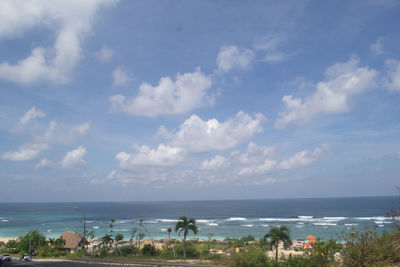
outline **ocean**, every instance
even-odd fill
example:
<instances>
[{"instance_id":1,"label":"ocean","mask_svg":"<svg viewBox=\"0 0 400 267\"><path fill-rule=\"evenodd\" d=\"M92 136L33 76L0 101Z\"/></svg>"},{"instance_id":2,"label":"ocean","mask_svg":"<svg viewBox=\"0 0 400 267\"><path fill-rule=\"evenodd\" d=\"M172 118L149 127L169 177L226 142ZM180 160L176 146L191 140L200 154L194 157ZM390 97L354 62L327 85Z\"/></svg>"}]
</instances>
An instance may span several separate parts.
<instances>
[{"instance_id":1,"label":"ocean","mask_svg":"<svg viewBox=\"0 0 400 267\"><path fill-rule=\"evenodd\" d=\"M290 228L292 240L300 240L311 234L325 240L332 238L337 239L343 231L362 230L369 228L379 231L391 230L393 226L393 220L386 216L394 204L398 204L399 197L358 197L356 198L330 198L284 199L204 201L131 202L79 203L0 203L0 237L14 237L21 236L32 230L37 230L50 238L59 237L65 230L83 232L83 210L87 215L87 231L94 231L96 237L100 237L109 231L109 219L115 218L114 232L123 234L125 239L129 239L131 229L135 227L145 233L144 229L138 225L141 218L153 238L160 239L168 237L167 229L171 227L174 231L175 224L180 216L196 219L199 230L197 237L190 233L189 238L196 237L202 239L207 239L207 233L214 232L214 238L222 240L226 237L242 237L248 235L253 235L258 239L264 236L272 226L286 225ZM179 238L173 231L170 238ZM79 207L80 211L73 208Z\"/></svg>"}]
</instances>

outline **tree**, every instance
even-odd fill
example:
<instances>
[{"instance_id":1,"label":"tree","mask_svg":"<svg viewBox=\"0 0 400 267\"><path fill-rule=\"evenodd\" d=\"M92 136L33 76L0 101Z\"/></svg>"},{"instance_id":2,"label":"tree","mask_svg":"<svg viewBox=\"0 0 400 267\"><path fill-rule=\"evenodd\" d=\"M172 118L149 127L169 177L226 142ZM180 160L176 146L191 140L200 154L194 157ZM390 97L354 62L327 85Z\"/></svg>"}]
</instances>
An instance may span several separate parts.
<instances>
[{"instance_id":1,"label":"tree","mask_svg":"<svg viewBox=\"0 0 400 267\"><path fill-rule=\"evenodd\" d=\"M214 235L214 233L213 232L209 232L208 235L208 252L210 249L210 244L211 240Z\"/></svg>"},{"instance_id":2,"label":"tree","mask_svg":"<svg viewBox=\"0 0 400 267\"><path fill-rule=\"evenodd\" d=\"M154 241L151 236L150 233L144 223L143 219L140 219L140 226L144 228L152 243L153 248L154 246Z\"/></svg>"},{"instance_id":3,"label":"tree","mask_svg":"<svg viewBox=\"0 0 400 267\"><path fill-rule=\"evenodd\" d=\"M124 237L123 234L119 233L115 235L115 239L116 253L117 254L119 250L118 245L119 242L123 240ZM121 254L120 252L121 256L123 256L122 253Z\"/></svg>"},{"instance_id":4,"label":"tree","mask_svg":"<svg viewBox=\"0 0 400 267\"><path fill-rule=\"evenodd\" d=\"M130 231L130 239L129 239L132 250L133 248L133 242L135 235L138 230L137 228L133 227Z\"/></svg>"},{"instance_id":5,"label":"tree","mask_svg":"<svg viewBox=\"0 0 400 267\"><path fill-rule=\"evenodd\" d=\"M107 251L110 245L113 241L113 239L111 235L107 234L106 235L102 237L102 242L104 251L107 256Z\"/></svg>"},{"instance_id":6,"label":"tree","mask_svg":"<svg viewBox=\"0 0 400 267\"><path fill-rule=\"evenodd\" d=\"M275 247L276 253L276 260L278 260L278 246L280 241L284 241L285 247L290 245L291 243L290 232L289 228L285 225L283 225L283 226L271 228L269 232L264 236L264 239L269 239L270 244Z\"/></svg>"},{"instance_id":7,"label":"tree","mask_svg":"<svg viewBox=\"0 0 400 267\"><path fill-rule=\"evenodd\" d=\"M175 228L175 232L177 232L179 236L182 231L183 231L184 237L184 249L183 253L184 259L186 256L186 238L190 231L191 231L196 235L198 231L198 230L195 219L188 219L187 217L183 216L181 216L176 224Z\"/></svg>"}]
</instances>

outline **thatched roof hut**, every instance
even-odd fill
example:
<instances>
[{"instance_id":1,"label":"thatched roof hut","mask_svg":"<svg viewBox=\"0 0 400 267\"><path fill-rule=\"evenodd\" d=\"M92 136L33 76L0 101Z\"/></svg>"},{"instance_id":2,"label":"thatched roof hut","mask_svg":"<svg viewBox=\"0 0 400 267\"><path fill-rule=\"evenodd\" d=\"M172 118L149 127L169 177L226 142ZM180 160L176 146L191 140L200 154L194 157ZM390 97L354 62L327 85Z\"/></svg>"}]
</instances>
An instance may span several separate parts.
<instances>
[{"instance_id":1,"label":"thatched roof hut","mask_svg":"<svg viewBox=\"0 0 400 267\"><path fill-rule=\"evenodd\" d=\"M69 250L75 250L83 246L83 237L80 235L76 233L70 231L66 231L59 237L62 238L64 241L65 239L65 244L63 248Z\"/></svg>"}]
</instances>

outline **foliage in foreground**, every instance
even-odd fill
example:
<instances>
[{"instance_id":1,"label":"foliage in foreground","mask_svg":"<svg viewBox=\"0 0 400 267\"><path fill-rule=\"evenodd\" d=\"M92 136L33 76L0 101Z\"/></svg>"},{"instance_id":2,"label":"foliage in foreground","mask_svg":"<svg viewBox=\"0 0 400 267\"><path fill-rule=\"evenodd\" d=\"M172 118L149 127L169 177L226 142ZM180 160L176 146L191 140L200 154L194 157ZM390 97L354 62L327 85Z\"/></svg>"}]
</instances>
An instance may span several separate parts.
<instances>
[{"instance_id":1,"label":"foliage in foreground","mask_svg":"<svg viewBox=\"0 0 400 267\"><path fill-rule=\"evenodd\" d=\"M385 232L379 236L375 230L368 230L364 232L352 232L343 234L343 238L345 241L345 245L341 253L343 265L348 266L385 266L393 264L400 264L400 232L389 233Z\"/></svg>"}]
</instances>

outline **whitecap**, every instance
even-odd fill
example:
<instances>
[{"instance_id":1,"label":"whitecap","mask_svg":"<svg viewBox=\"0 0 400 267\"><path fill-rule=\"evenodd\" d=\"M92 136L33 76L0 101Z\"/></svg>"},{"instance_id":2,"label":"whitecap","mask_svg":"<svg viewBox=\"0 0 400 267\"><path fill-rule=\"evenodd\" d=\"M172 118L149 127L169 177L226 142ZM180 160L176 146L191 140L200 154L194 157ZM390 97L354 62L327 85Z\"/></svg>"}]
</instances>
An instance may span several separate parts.
<instances>
[{"instance_id":1,"label":"whitecap","mask_svg":"<svg viewBox=\"0 0 400 267\"><path fill-rule=\"evenodd\" d=\"M289 222L294 221L292 222L297 221L302 221L305 219L293 218L259 218L259 221L276 222Z\"/></svg>"},{"instance_id":2,"label":"whitecap","mask_svg":"<svg viewBox=\"0 0 400 267\"><path fill-rule=\"evenodd\" d=\"M174 219L158 219L159 221L169 223L175 223L179 221L175 219Z\"/></svg>"},{"instance_id":3,"label":"whitecap","mask_svg":"<svg viewBox=\"0 0 400 267\"><path fill-rule=\"evenodd\" d=\"M338 221L345 220L348 218L346 217L324 217L321 219L328 221Z\"/></svg>"},{"instance_id":4,"label":"whitecap","mask_svg":"<svg viewBox=\"0 0 400 267\"><path fill-rule=\"evenodd\" d=\"M203 219L199 219L195 221L198 223L210 223L211 221L212 220Z\"/></svg>"},{"instance_id":5,"label":"whitecap","mask_svg":"<svg viewBox=\"0 0 400 267\"><path fill-rule=\"evenodd\" d=\"M3 222L9 222L9 220L5 219L0 220Z\"/></svg>"},{"instance_id":6,"label":"whitecap","mask_svg":"<svg viewBox=\"0 0 400 267\"><path fill-rule=\"evenodd\" d=\"M248 220L246 218L238 217L231 217L225 220L230 221L243 221Z\"/></svg>"},{"instance_id":7,"label":"whitecap","mask_svg":"<svg viewBox=\"0 0 400 267\"><path fill-rule=\"evenodd\" d=\"M239 226L245 227L249 227L250 228L254 226L251 224L247 224L245 225L241 225Z\"/></svg>"},{"instance_id":8,"label":"whitecap","mask_svg":"<svg viewBox=\"0 0 400 267\"><path fill-rule=\"evenodd\" d=\"M347 224L343 224L346 226L356 226L359 224L355 223L351 223Z\"/></svg>"},{"instance_id":9,"label":"whitecap","mask_svg":"<svg viewBox=\"0 0 400 267\"><path fill-rule=\"evenodd\" d=\"M313 225L320 226L335 226L338 224L334 223L313 223Z\"/></svg>"},{"instance_id":10,"label":"whitecap","mask_svg":"<svg viewBox=\"0 0 400 267\"><path fill-rule=\"evenodd\" d=\"M161 230L161 232L167 232L167 229L163 228L159 230Z\"/></svg>"},{"instance_id":11,"label":"whitecap","mask_svg":"<svg viewBox=\"0 0 400 267\"><path fill-rule=\"evenodd\" d=\"M298 216L299 219L312 219L315 217L313 216Z\"/></svg>"},{"instance_id":12,"label":"whitecap","mask_svg":"<svg viewBox=\"0 0 400 267\"><path fill-rule=\"evenodd\" d=\"M99 226L93 226L94 229L99 229Z\"/></svg>"},{"instance_id":13,"label":"whitecap","mask_svg":"<svg viewBox=\"0 0 400 267\"><path fill-rule=\"evenodd\" d=\"M52 230L48 229L47 232L52 232Z\"/></svg>"},{"instance_id":14,"label":"whitecap","mask_svg":"<svg viewBox=\"0 0 400 267\"><path fill-rule=\"evenodd\" d=\"M206 225L211 226L218 226L218 224L216 223L209 223Z\"/></svg>"},{"instance_id":15,"label":"whitecap","mask_svg":"<svg viewBox=\"0 0 400 267\"><path fill-rule=\"evenodd\" d=\"M263 227L269 227L269 225L267 224L262 224Z\"/></svg>"},{"instance_id":16,"label":"whitecap","mask_svg":"<svg viewBox=\"0 0 400 267\"><path fill-rule=\"evenodd\" d=\"M294 227L299 228L303 228L305 226L303 225L297 225Z\"/></svg>"},{"instance_id":17,"label":"whitecap","mask_svg":"<svg viewBox=\"0 0 400 267\"><path fill-rule=\"evenodd\" d=\"M388 218L382 216L379 216L375 217L358 217L354 219L361 220L371 220L382 221L388 219Z\"/></svg>"}]
</instances>

